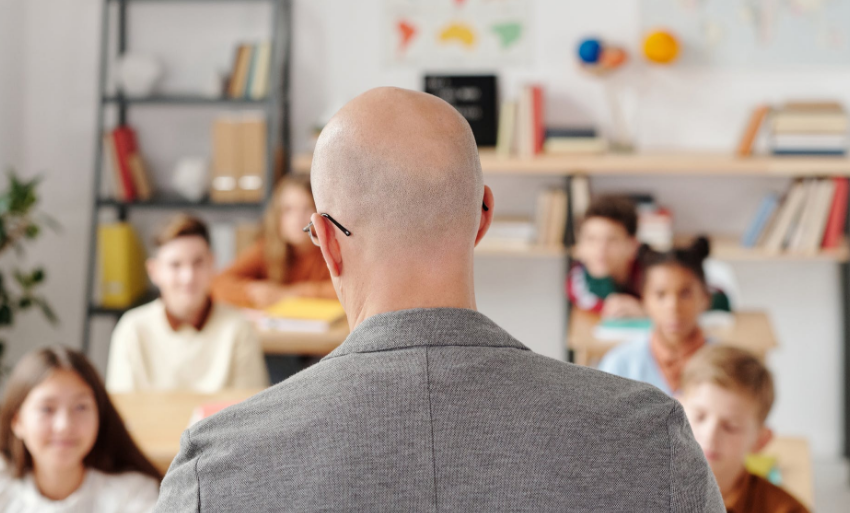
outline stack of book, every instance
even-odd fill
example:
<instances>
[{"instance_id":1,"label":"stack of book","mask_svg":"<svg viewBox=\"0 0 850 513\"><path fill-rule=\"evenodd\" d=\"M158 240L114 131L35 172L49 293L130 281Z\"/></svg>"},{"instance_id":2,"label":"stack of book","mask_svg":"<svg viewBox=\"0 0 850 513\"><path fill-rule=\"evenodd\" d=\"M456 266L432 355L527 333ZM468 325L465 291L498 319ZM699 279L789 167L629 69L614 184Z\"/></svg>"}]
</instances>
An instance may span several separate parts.
<instances>
[{"instance_id":1,"label":"stack of book","mask_svg":"<svg viewBox=\"0 0 850 513\"><path fill-rule=\"evenodd\" d=\"M269 89L269 73L271 61L271 42L265 41L258 44L240 44L236 49L231 70L225 85L224 96L236 99L262 99L267 96Z\"/></svg>"},{"instance_id":2,"label":"stack of book","mask_svg":"<svg viewBox=\"0 0 850 513\"><path fill-rule=\"evenodd\" d=\"M538 197L536 217L536 245L546 247L563 247L566 232L568 208L569 208L567 192L561 188L550 188L541 192Z\"/></svg>"},{"instance_id":3,"label":"stack of book","mask_svg":"<svg viewBox=\"0 0 850 513\"><path fill-rule=\"evenodd\" d=\"M842 156L847 153L848 141L848 117L842 106L838 103L826 102L791 102L771 114L771 134L770 145L773 155L816 156Z\"/></svg>"},{"instance_id":4,"label":"stack of book","mask_svg":"<svg viewBox=\"0 0 850 513\"><path fill-rule=\"evenodd\" d=\"M847 178L831 178L827 179L803 179L795 181L782 200L775 194L768 194L762 201L754 218L741 241L742 246L762 248L771 253L779 253L784 251L808 254L816 253L821 249L830 249L838 247L842 242L847 217L848 197L850 186Z\"/></svg>"},{"instance_id":5,"label":"stack of book","mask_svg":"<svg viewBox=\"0 0 850 513\"><path fill-rule=\"evenodd\" d=\"M222 114L214 121L212 131L212 180L210 197L213 202L220 203L261 202L263 195L267 164L267 127L264 113Z\"/></svg>"},{"instance_id":6,"label":"stack of book","mask_svg":"<svg viewBox=\"0 0 850 513\"><path fill-rule=\"evenodd\" d=\"M261 329L309 333L323 333L329 331L333 325L345 317L345 312L340 302L334 299L302 298L289 298L281 301L269 307L263 311L263 317L259 323Z\"/></svg>"},{"instance_id":7,"label":"stack of book","mask_svg":"<svg viewBox=\"0 0 850 513\"><path fill-rule=\"evenodd\" d=\"M524 86L520 94L519 101L507 101L502 103L499 115L496 152L502 156L509 156L515 152L523 157L531 157L543 151L545 132L544 107L544 93L542 87L538 85Z\"/></svg>"},{"instance_id":8,"label":"stack of book","mask_svg":"<svg viewBox=\"0 0 850 513\"><path fill-rule=\"evenodd\" d=\"M648 245L656 251L669 251L673 246L674 235L673 232L673 218L672 214L669 210L658 205L651 196L635 197L638 216L638 223L637 238L640 242Z\"/></svg>"},{"instance_id":9,"label":"stack of book","mask_svg":"<svg viewBox=\"0 0 850 513\"><path fill-rule=\"evenodd\" d=\"M122 125L104 135L104 147L107 161L110 163L112 192L115 199L122 202L145 201L150 200L153 192L146 167L140 153L135 131L127 125Z\"/></svg>"},{"instance_id":10,"label":"stack of book","mask_svg":"<svg viewBox=\"0 0 850 513\"><path fill-rule=\"evenodd\" d=\"M598 135L594 128L549 128L545 130L544 152L548 154L597 154L604 153L609 148L606 140Z\"/></svg>"}]
</instances>

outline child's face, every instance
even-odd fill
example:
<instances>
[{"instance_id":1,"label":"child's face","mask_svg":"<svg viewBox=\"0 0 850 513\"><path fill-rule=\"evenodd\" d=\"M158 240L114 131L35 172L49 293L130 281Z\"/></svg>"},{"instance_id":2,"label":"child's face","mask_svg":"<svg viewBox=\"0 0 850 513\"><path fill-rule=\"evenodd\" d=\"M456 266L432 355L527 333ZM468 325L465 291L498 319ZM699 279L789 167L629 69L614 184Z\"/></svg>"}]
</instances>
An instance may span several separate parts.
<instances>
[{"instance_id":1,"label":"child's face","mask_svg":"<svg viewBox=\"0 0 850 513\"><path fill-rule=\"evenodd\" d=\"M206 304L214 271L212 254L205 240L198 236L187 236L174 239L158 249L156 256L148 262L148 271L154 284L159 288L166 307L173 315L184 318L192 315Z\"/></svg>"},{"instance_id":2,"label":"child's face","mask_svg":"<svg viewBox=\"0 0 850 513\"><path fill-rule=\"evenodd\" d=\"M620 224L605 218L597 217L587 218L582 224L579 233L576 250L578 258L593 277L600 278L628 273L637 251L637 242L635 238L630 236L624 227Z\"/></svg>"},{"instance_id":3,"label":"child's face","mask_svg":"<svg viewBox=\"0 0 850 513\"><path fill-rule=\"evenodd\" d=\"M684 392L682 403L696 440L701 447L716 478L719 483L727 483L737 478L744 469L745 458L748 454L760 451L770 440L771 434L758 417L758 411L755 399L745 394L721 387L711 382L705 382L688 387Z\"/></svg>"},{"instance_id":4,"label":"child's face","mask_svg":"<svg viewBox=\"0 0 850 513\"><path fill-rule=\"evenodd\" d=\"M54 470L71 469L80 466L94 445L98 434L99 416L93 391L77 373L69 370L56 370L45 380L30 391L12 422L13 432L24 444L32 456L36 468L45 468Z\"/></svg>"},{"instance_id":5,"label":"child's face","mask_svg":"<svg viewBox=\"0 0 850 513\"><path fill-rule=\"evenodd\" d=\"M709 298L704 286L692 272L678 265L658 265L648 269L643 289L643 298L644 308L653 322L655 330L668 342L675 344L688 340L698 328L699 315L708 307Z\"/></svg>"},{"instance_id":6,"label":"child's face","mask_svg":"<svg viewBox=\"0 0 850 513\"><path fill-rule=\"evenodd\" d=\"M304 233L302 229L310 223L310 217L316 211L313 199L309 193L300 187L288 186L282 190L278 199L281 203L280 234L283 239L291 244L298 246L312 245L308 234Z\"/></svg>"}]
</instances>

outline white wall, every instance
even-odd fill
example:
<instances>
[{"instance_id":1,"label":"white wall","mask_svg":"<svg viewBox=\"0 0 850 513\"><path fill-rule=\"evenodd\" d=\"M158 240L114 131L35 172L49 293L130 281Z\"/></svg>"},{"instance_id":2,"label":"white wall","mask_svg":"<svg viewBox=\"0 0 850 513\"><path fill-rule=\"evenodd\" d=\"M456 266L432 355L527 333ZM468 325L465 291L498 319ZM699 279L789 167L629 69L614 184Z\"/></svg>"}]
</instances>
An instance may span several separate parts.
<instances>
[{"instance_id":1,"label":"white wall","mask_svg":"<svg viewBox=\"0 0 850 513\"><path fill-rule=\"evenodd\" d=\"M8 364L33 346L62 341L79 345L84 309L83 288L87 246L95 126L100 0L0 0L0 165L13 161L26 173L44 173L45 209L63 222L63 233L43 237L28 253L29 263L45 263L49 274L48 293L63 321L58 329L49 328L36 314L20 320L12 334ZM743 307L767 308L774 321L781 346L769 359L778 379L779 400L771 421L780 433L807 435L817 455L838 455L840 447L840 327L837 266L826 264L775 264L736 264L743 291ZM754 104L794 97L830 97L850 103L850 69L817 69L808 74L787 70L651 70L634 63L619 80L629 85L630 114L640 147L730 150ZM296 148L307 148L309 127L353 96L378 84L420 88L422 70L385 68L378 27L382 0L295 0L292 124ZM528 67L499 70L502 91L511 96L525 80L544 83L552 122L608 121L600 83L577 72L572 60L576 39L591 32L637 48L638 2L622 0L536 0L534 13L535 61ZM205 8L198 4L171 6L151 4L139 8L130 46L161 54L171 72L164 85L173 91L204 86L213 68L227 66L232 42L267 31L267 23L256 5ZM557 260L536 259L478 258L476 276L480 308L538 351L555 356L562 355L562 263ZM784 181L727 178L678 179L668 177L648 179L602 179L593 181L595 190L635 189L652 191L675 209L678 229L742 232L763 192L782 188ZM152 109L133 118L158 178L163 181L176 158L208 151L208 113L186 111L186 117ZM535 191L548 180L487 177L496 192L499 211L530 212ZM107 326L103 326L94 356L101 365L105 357Z\"/></svg>"}]
</instances>

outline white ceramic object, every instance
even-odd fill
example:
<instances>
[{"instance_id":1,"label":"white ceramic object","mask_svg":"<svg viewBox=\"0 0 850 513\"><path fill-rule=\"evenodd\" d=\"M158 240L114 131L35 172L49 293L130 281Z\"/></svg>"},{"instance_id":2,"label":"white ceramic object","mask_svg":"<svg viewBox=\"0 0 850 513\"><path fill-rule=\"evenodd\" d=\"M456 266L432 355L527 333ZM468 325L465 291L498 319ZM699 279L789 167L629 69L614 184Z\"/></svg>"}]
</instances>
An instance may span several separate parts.
<instances>
[{"instance_id":1,"label":"white ceramic object","mask_svg":"<svg viewBox=\"0 0 850 513\"><path fill-rule=\"evenodd\" d=\"M163 74L163 67L159 60L152 56L141 54L127 53L120 58L116 66L118 87L129 97L146 97L153 94Z\"/></svg>"},{"instance_id":2,"label":"white ceramic object","mask_svg":"<svg viewBox=\"0 0 850 513\"><path fill-rule=\"evenodd\" d=\"M197 202L201 201L208 192L209 180L209 167L208 162L205 158L197 157L182 158L176 165L172 178L172 185L175 191L184 198L190 201Z\"/></svg>"}]
</instances>

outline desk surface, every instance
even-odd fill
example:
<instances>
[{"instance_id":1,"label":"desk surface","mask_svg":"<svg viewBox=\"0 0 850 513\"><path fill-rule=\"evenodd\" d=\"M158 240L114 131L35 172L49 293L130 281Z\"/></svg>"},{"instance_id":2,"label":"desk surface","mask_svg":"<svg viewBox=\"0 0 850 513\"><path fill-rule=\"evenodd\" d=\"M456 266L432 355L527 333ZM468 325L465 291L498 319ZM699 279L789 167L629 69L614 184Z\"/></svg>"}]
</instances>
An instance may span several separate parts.
<instances>
[{"instance_id":1,"label":"desk surface","mask_svg":"<svg viewBox=\"0 0 850 513\"><path fill-rule=\"evenodd\" d=\"M263 389L225 391L214 394L204 394L189 392L155 392L110 394L111 399L137 444L154 465L164 473L179 450L180 437L189 424L194 409L203 404L227 401L242 401L258 393Z\"/></svg>"},{"instance_id":2,"label":"desk surface","mask_svg":"<svg viewBox=\"0 0 850 513\"><path fill-rule=\"evenodd\" d=\"M813 510L814 502L812 461L808 443L805 439L792 437L776 437L765 449L762 453L776 458L783 482L782 487L793 495L809 509Z\"/></svg>"},{"instance_id":3,"label":"desk surface","mask_svg":"<svg viewBox=\"0 0 850 513\"><path fill-rule=\"evenodd\" d=\"M347 321L343 319L333 325L329 331L324 333L306 333L266 330L259 330L259 334L264 353L269 354L280 354L314 356L323 357L330 353L344 341L350 332Z\"/></svg>"},{"instance_id":4,"label":"desk surface","mask_svg":"<svg viewBox=\"0 0 850 513\"><path fill-rule=\"evenodd\" d=\"M735 320L734 324L728 327L707 329L705 333L718 341L746 349L762 357L771 349L777 347L777 342L767 313L755 311L734 312ZM570 314L569 335L567 341L567 347L577 352L576 363L586 365L603 356L607 351L616 346L619 342L613 341L601 341L594 337L594 329L600 320L600 315L573 308Z\"/></svg>"}]
</instances>

